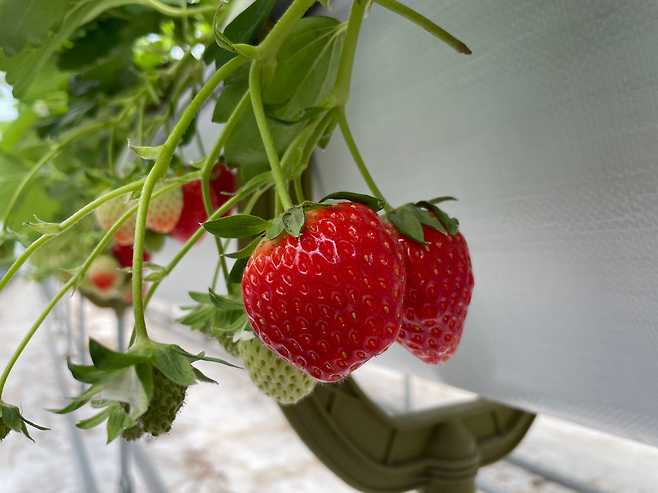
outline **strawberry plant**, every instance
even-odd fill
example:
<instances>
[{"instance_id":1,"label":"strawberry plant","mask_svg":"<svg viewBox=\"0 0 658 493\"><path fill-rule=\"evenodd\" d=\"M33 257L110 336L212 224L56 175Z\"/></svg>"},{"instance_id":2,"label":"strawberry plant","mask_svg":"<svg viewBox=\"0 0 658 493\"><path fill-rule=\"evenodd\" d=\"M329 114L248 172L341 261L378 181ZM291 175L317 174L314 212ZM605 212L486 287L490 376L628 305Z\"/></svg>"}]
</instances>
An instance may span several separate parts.
<instances>
[{"instance_id":1,"label":"strawberry plant","mask_svg":"<svg viewBox=\"0 0 658 493\"><path fill-rule=\"evenodd\" d=\"M0 1L0 67L17 100L18 118L0 126L0 262L8 268L0 283L1 291L26 262L34 280L56 275L63 286L37 318L0 375L0 440L13 430L28 435L27 426L43 429L24 418L15 405L1 401L2 391L14 365L49 312L66 293L77 290L93 302L133 307L135 322L130 348L121 354L90 340L91 366L67 363L74 378L90 386L57 413L68 413L88 404L101 411L77 425L87 429L106 422L108 442L120 436L130 440L168 432L191 384L212 381L192 365L199 360L233 364L152 340L143 315L158 287L206 232L215 237L217 253L214 285L205 293L193 292L181 323L212 336L243 365L258 388L281 403L292 403L310 393L317 382L338 382L371 358L387 350L396 340L427 363L443 363L457 348L474 285L468 249L456 221L437 208L438 201L421 201L394 209L383 198L358 151L345 114L359 34L367 9L383 7L411 21L465 55L469 48L422 15L393 0L354 0L348 21L340 23L315 6L316 16L306 16L316 0L294 0L276 23L269 19L275 0L164 2L157 0ZM301 178L316 147L325 148L337 127L343 135L372 196L337 191L317 202L305 199ZM214 100L215 144L206 151L196 124L201 108ZM152 265L147 251L159 251L167 237L183 243L168 265ZM270 189L275 190L274 218L251 215L259 198ZM187 162L182 149L197 144L203 159ZM227 252L228 239L246 239L239 251ZM219 273L224 277L227 292L215 292Z\"/></svg>"}]
</instances>

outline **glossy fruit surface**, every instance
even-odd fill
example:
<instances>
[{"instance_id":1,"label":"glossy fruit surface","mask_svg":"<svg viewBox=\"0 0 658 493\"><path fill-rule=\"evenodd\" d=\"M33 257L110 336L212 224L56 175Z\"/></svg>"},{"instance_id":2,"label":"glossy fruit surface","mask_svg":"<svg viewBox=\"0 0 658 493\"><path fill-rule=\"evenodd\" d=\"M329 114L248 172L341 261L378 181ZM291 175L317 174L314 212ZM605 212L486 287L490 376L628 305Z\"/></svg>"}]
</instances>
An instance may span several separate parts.
<instances>
[{"instance_id":1,"label":"glossy fruit surface","mask_svg":"<svg viewBox=\"0 0 658 493\"><path fill-rule=\"evenodd\" d=\"M217 197L217 207L223 205L226 201L230 199L230 195L236 191L236 178L234 173L223 162L219 162L215 166L212 171L210 183L210 187L214 190ZM231 213L230 211L223 215L227 215Z\"/></svg>"},{"instance_id":2,"label":"glossy fruit surface","mask_svg":"<svg viewBox=\"0 0 658 493\"><path fill-rule=\"evenodd\" d=\"M95 213L98 221L103 230L107 232L130 208L137 204L137 200L129 201L130 193L117 197L105 203L96 209ZM132 245L134 241L136 219L136 215L132 214L120 227L113 236L113 240L120 245Z\"/></svg>"},{"instance_id":3,"label":"glossy fruit surface","mask_svg":"<svg viewBox=\"0 0 658 493\"><path fill-rule=\"evenodd\" d=\"M262 240L247 264L242 283L245 308L254 329L266 346L303 371L321 381L330 382L342 379L371 358L382 353L396 340L401 322L401 309L405 283L405 276L400 245L393 232L372 209L360 204L340 203L332 206L307 212L305 226L298 239L285 232L275 240Z\"/></svg>"},{"instance_id":4,"label":"glossy fruit surface","mask_svg":"<svg viewBox=\"0 0 658 493\"><path fill-rule=\"evenodd\" d=\"M116 244L111 247L111 252L113 256L117 259L122 267L132 267L133 263L133 256L134 250L132 245L122 245ZM148 251L144 250L143 255L143 262L150 262L151 256Z\"/></svg>"},{"instance_id":5,"label":"glossy fruit surface","mask_svg":"<svg viewBox=\"0 0 658 493\"><path fill-rule=\"evenodd\" d=\"M403 322L397 341L415 355L427 363L436 364L445 362L454 354L461 339L463 327L471 299L474 283L471 261L467 244L461 233L447 235L423 225L424 236L428 245L423 245L402 235L399 240L404 252L403 256L407 274L407 281L403 306Z\"/></svg>"},{"instance_id":6,"label":"glossy fruit surface","mask_svg":"<svg viewBox=\"0 0 658 493\"><path fill-rule=\"evenodd\" d=\"M96 258L87 271L87 275L90 281L92 282L96 289L103 293L108 292L116 285L123 274L120 270L120 265L117 259L110 255L103 254Z\"/></svg>"}]
</instances>

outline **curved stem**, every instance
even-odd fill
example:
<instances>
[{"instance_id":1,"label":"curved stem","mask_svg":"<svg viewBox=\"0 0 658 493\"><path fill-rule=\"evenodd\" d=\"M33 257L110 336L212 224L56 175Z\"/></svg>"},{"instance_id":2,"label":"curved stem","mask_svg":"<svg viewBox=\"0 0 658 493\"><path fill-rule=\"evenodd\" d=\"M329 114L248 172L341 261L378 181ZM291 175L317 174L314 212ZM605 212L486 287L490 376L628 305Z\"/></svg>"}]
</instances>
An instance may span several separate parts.
<instances>
[{"instance_id":1,"label":"curved stem","mask_svg":"<svg viewBox=\"0 0 658 493\"><path fill-rule=\"evenodd\" d=\"M7 231L7 224L11 213L19 197L27 185L40 169L54 157L68 146L72 141L85 134L102 128L108 124L106 121L83 129L75 133L55 147L38 162L23 179L14 192L2 219L2 226L3 230Z\"/></svg>"},{"instance_id":2,"label":"curved stem","mask_svg":"<svg viewBox=\"0 0 658 493\"><path fill-rule=\"evenodd\" d=\"M215 163L219 160L221 152L240 118L250 103L249 91L247 91L231 115L209 155L207 156L201 172L202 180L202 188L204 204L206 209L207 216L210 217L213 212L210 197L210 176ZM221 266L224 278L228 278L229 271L223 254L224 250L220 238L215 238L219 257L217 266ZM217 272L213 282L215 286L217 277Z\"/></svg>"},{"instance_id":3,"label":"curved stem","mask_svg":"<svg viewBox=\"0 0 658 493\"><path fill-rule=\"evenodd\" d=\"M449 33L441 28L433 22L410 8L394 0L373 0L377 3L395 13L409 20L425 30L445 43L456 51L461 54L469 55L473 53L465 44L457 39Z\"/></svg>"},{"instance_id":4,"label":"curved stem","mask_svg":"<svg viewBox=\"0 0 658 493\"><path fill-rule=\"evenodd\" d=\"M212 214L208 219L211 220L219 218L244 198L259 188L266 188L271 185L261 183L244 189L232 197ZM200 227L168 264L165 271L168 275L172 271L188 251L192 248L205 232L204 228ZM144 301L146 307L162 281L158 281L151 285Z\"/></svg>"},{"instance_id":5,"label":"curved stem","mask_svg":"<svg viewBox=\"0 0 658 493\"><path fill-rule=\"evenodd\" d=\"M0 397L6 381L10 373L16 362L31 339L50 312L67 291L76 285L79 279L83 278L89 268L93 262L103 251L109 243L116 232L137 210L138 206L133 206L120 217L117 221L107 232L87 258L83 264L76 273L62 288L47 306L25 336L11 357L0 378ZM179 181L168 185L155 192L152 196L157 197L169 191L182 185L184 180ZM186 182L198 178L199 173L195 172L185 176Z\"/></svg>"},{"instance_id":6,"label":"curved stem","mask_svg":"<svg viewBox=\"0 0 658 493\"><path fill-rule=\"evenodd\" d=\"M250 70L249 79L249 84L253 109L255 117L261 136L270 164L278 195L284 210L292 208L293 204L288 192L287 184L284 179L279 159L272 136L271 135L264 109L261 92L261 67L258 62L254 62Z\"/></svg>"},{"instance_id":7,"label":"curved stem","mask_svg":"<svg viewBox=\"0 0 658 493\"><path fill-rule=\"evenodd\" d=\"M213 5L204 6L193 9L177 9L172 7L157 0L141 0L139 3L150 6L161 13L173 17L181 17L185 18L191 15L202 13L216 12L217 7Z\"/></svg>"},{"instance_id":8,"label":"curved stem","mask_svg":"<svg viewBox=\"0 0 658 493\"><path fill-rule=\"evenodd\" d=\"M349 95L350 86L357 43L366 8L369 2L362 0L354 0L349 19L339 66L336 82L333 91L340 105L344 106L347 102Z\"/></svg>"},{"instance_id":9,"label":"curved stem","mask_svg":"<svg viewBox=\"0 0 658 493\"><path fill-rule=\"evenodd\" d=\"M182 115L164 144L161 153L146 179L140 197L136 223L133 262L133 306L135 317L136 342L138 343L142 340L148 340L144 314L144 303L142 297L143 274L142 270L143 260L144 238L148 208L152 192L158 180L165 176L174 153L185 131L203 104L213 92L220 82L248 60L243 57L236 57L220 68L201 89L192 100Z\"/></svg>"},{"instance_id":10,"label":"curved stem","mask_svg":"<svg viewBox=\"0 0 658 493\"><path fill-rule=\"evenodd\" d=\"M60 234L65 231L101 205L113 199L126 193L132 192L142 187L144 183L144 178L135 182L120 188L114 190L98 198L87 205L64 221L60 223L61 230ZM4 276L0 280L0 292L5 287L15 274L33 253L56 236L42 236L33 242L12 265Z\"/></svg>"},{"instance_id":11,"label":"curved stem","mask_svg":"<svg viewBox=\"0 0 658 493\"><path fill-rule=\"evenodd\" d=\"M350 130L346 119L344 106L337 109L338 123L346 143L359 170L363 178L371 192L374 196L380 199L385 200L383 195L375 183L366 166L364 161L359 152ZM386 212L391 212L393 210L387 201L385 208Z\"/></svg>"},{"instance_id":12,"label":"curved stem","mask_svg":"<svg viewBox=\"0 0 658 493\"><path fill-rule=\"evenodd\" d=\"M272 29L268 35L258 47L259 50L267 56L275 57L279 49L299 19L301 19L308 9L314 4L316 0L295 0L284 14Z\"/></svg>"}]
</instances>

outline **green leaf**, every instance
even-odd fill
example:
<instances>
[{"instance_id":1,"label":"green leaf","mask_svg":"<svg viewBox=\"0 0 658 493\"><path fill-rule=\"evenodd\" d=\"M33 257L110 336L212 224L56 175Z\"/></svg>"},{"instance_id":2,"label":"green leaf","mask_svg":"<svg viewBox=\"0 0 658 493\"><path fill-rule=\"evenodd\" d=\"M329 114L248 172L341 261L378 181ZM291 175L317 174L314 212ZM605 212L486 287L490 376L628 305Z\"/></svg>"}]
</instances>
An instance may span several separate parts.
<instances>
[{"instance_id":1,"label":"green leaf","mask_svg":"<svg viewBox=\"0 0 658 493\"><path fill-rule=\"evenodd\" d=\"M157 349L154 353L153 358L154 365L171 380L180 385L187 386L194 384L196 380L194 374L193 369L187 359L182 355L172 346L167 345Z\"/></svg>"},{"instance_id":2,"label":"green leaf","mask_svg":"<svg viewBox=\"0 0 658 493\"><path fill-rule=\"evenodd\" d=\"M242 258L236 260L230 272L227 280L229 283L240 284L242 281L242 277L247 264L248 259Z\"/></svg>"},{"instance_id":3,"label":"green leaf","mask_svg":"<svg viewBox=\"0 0 658 493\"><path fill-rule=\"evenodd\" d=\"M14 57L23 49L26 43L36 47L42 45L50 35L52 31L56 31L66 15L71 0L28 1L24 0L1 0L0 5L0 18L3 22L0 31L0 46L9 57Z\"/></svg>"},{"instance_id":4,"label":"green leaf","mask_svg":"<svg viewBox=\"0 0 658 493\"><path fill-rule=\"evenodd\" d=\"M421 244L426 244L424 238L424 234L421 223L416 216L407 210L402 209L397 211L393 212L388 215L389 220L394 224L400 233Z\"/></svg>"},{"instance_id":5,"label":"green leaf","mask_svg":"<svg viewBox=\"0 0 658 493\"><path fill-rule=\"evenodd\" d=\"M106 443L108 444L120 436L124 429L134 426L137 423L128 416L121 406L112 406L107 425L107 433L108 437Z\"/></svg>"},{"instance_id":6,"label":"green leaf","mask_svg":"<svg viewBox=\"0 0 658 493\"><path fill-rule=\"evenodd\" d=\"M281 217L278 217L272 220L272 224L266 232L266 239L271 240L277 238L285 229L284 223Z\"/></svg>"},{"instance_id":7,"label":"green leaf","mask_svg":"<svg viewBox=\"0 0 658 493\"><path fill-rule=\"evenodd\" d=\"M89 346L89 352L92 360L95 367L101 370L118 370L146 361L148 358L144 356L140 356L128 353L120 353L109 350L93 339L90 339Z\"/></svg>"},{"instance_id":8,"label":"green leaf","mask_svg":"<svg viewBox=\"0 0 658 493\"><path fill-rule=\"evenodd\" d=\"M422 210L411 204L407 204L400 208L406 210L414 215L421 223L438 231L444 234L447 234L447 231L437 218L432 216L425 210Z\"/></svg>"},{"instance_id":9,"label":"green leaf","mask_svg":"<svg viewBox=\"0 0 658 493\"><path fill-rule=\"evenodd\" d=\"M71 363L70 358L67 362L68 367L73 377L78 381L90 384L102 384L116 377L125 370L121 369L112 371L106 371L100 370L94 366L90 366L76 365Z\"/></svg>"},{"instance_id":10,"label":"green leaf","mask_svg":"<svg viewBox=\"0 0 658 493\"><path fill-rule=\"evenodd\" d=\"M87 389L78 396L72 400L72 402L67 406L61 409L56 410L54 409L50 409L51 412L58 414L64 414L72 412L78 409L88 402L91 398L102 391L103 386L99 384L93 384Z\"/></svg>"},{"instance_id":11,"label":"green leaf","mask_svg":"<svg viewBox=\"0 0 658 493\"><path fill-rule=\"evenodd\" d=\"M148 401L150 403L153 395L154 389L153 379L151 366L147 363L141 363L136 365L135 366L135 371L142 385Z\"/></svg>"},{"instance_id":12,"label":"green leaf","mask_svg":"<svg viewBox=\"0 0 658 493\"><path fill-rule=\"evenodd\" d=\"M221 93L218 99L213 112L212 121L218 123L226 123L247 91L249 86L248 81L248 77L245 78L225 87Z\"/></svg>"},{"instance_id":13,"label":"green leaf","mask_svg":"<svg viewBox=\"0 0 658 493\"><path fill-rule=\"evenodd\" d=\"M259 236L243 248L236 252L225 254L226 257L235 259L242 258L249 258L263 238Z\"/></svg>"},{"instance_id":14,"label":"green leaf","mask_svg":"<svg viewBox=\"0 0 658 493\"><path fill-rule=\"evenodd\" d=\"M218 23L223 18L219 15L216 15L213 24L216 40L220 47L224 48L227 42L233 45L240 43L253 43L256 39L258 33L263 25L269 17L275 0L257 0L237 16L223 31ZM233 52L221 50L214 58L216 68L220 67L236 56ZM210 64L210 60L204 57L205 62ZM221 6L217 13L220 14ZM216 36L220 34L219 38Z\"/></svg>"},{"instance_id":15,"label":"green leaf","mask_svg":"<svg viewBox=\"0 0 658 493\"><path fill-rule=\"evenodd\" d=\"M27 46L15 56L9 57L6 52L0 54L0 71L6 71L6 80L13 88L13 96L21 100L26 93L28 88L38 74L44 67L54 53L75 31L78 27L94 19L106 10L134 2L134 0L71 0L60 27L57 31L49 32L49 36L42 42L38 48ZM59 5L63 0L32 2L22 2L22 0L12 0L12 3L19 2L29 4L30 8L42 10L45 4ZM49 9L44 11L44 15L49 15ZM1 19L10 18L2 14ZM56 19L61 16L57 15L51 18Z\"/></svg>"},{"instance_id":16,"label":"green leaf","mask_svg":"<svg viewBox=\"0 0 658 493\"><path fill-rule=\"evenodd\" d=\"M341 56L346 26L335 19L327 17L312 17L302 19L297 23L277 54L277 64L276 73L272 82L263 89L263 101L269 105L286 104L281 108L271 115L286 120L295 120L304 115L307 109L318 106L334 86Z\"/></svg>"},{"instance_id":17,"label":"green leaf","mask_svg":"<svg viewBox=\"0 0 658 493\"><path fill-rule=\"evenodd\" d=\"M29 227L45 236L51 236L56 235L62 232L62 226L58 223L54 223L44 222L35 217L37 220L37 222L29 223L24 223Z\"/></svg>"},{"instance_id":18,"label":"green leaf","mask_svg":"<svg viewBox=\"0 0 658 493\"><path fill-rule=\"evenodd\" d=\"M204 293L196 292L190 291L192 292L188 292L188 293L193 300L199 303L211 303L209 294L208 293Z\"/></svg>"},{"instance_id":19,"label":"green leaf","mask_svg":"<svg viewBox=\"0 0 658 493\"><path fill-rule=\"evenodd\" d=\"M191 362L200 361L204 361L217 363L221 364L235 368L241 368L222 359L206 356L204 352L195 355L188 352L178 346L173 346L176 351L177 351Z\"/></svg>"},{"instance_id":20,"label":"green leaf","mask_svg":"<svg viewBox=\"0 0 658 493\"><path fill-rule=\"evenodd\" d=\"M305 220L305 216L303 208L299 206L296 206L284 212L282 216L282 221L284 225L285 230L291 235L297 239L299 237L304 226Z\"/></svg>"},{"instance_id":21,"label":"green leaf","mask_svg":"<svg viewBox=\"0 0 658 493\"><path fill-rule=\"evenodd\" d=\"M369 195L361 194L357 193L340 191L332 193L322 198L319 203L322 203L328 200L345 200L362 204L372 209L376 212L383 209L386 204L385 200L376 198Z\"/></svg>"},{"instance_id":22,"label":"green leaf","mask_svg":"<svg viewBox=\"0 0 658 493\"><path fill-rule=\"evenodd\" d=\"M459 226L458 220L449 216L433 204L429 202L425 201L420 202L416 203L417 206L426 208L426 209L435 214L438 219L445 227L451 235L457 234Z\"/></svg>"},{"instance_id":23,"label":"green leaf","mask_svg":"<svg viewBox=\"0 0 658 493\"><path fill-rule=\"evenodd\" d=\"M128 147L138 156L143 159L150 160L156 160L159 156L163 150L163 146L149 147L151 146L139 146L131 144L128 140Z\"/></svg>"},{"instance_id":24,"label":"green leaf","mask_svg":"<svg viewBox=\"0 0 658 493\"><path fill-rule=\"evenodd\" d=\"M241 300L233 299L226 296L220 295L216 293L211 289L209 289L209 293L212 304L218 308L225 310L229 310L242 309L244 306Z\"/></svg>"},{"instance_id":25,"label":"green leaf","mask_svg":"<svg viewBox=\"0 0 658 493\"><path fill-rule=\"evenodd\" d=\"M209 221L203 223L203 227L212 235L224 238L242 238L258 234L263 232L270 226L270 222L256 216L241 214L236 214Z\"/></svg>"},{"instance_id":26,"label":"green leaf","mask_svg":"<svg viewBox=\"0 0 658 493\"><path fill-rule=\"evenodd\" d=\"M427 201L428 203L436 205L437 204L447 201L458 201L458 199L454 197L450 196L441 196Z\"/></svg>"},{"instance_id":27,"label":"green leaf","mask_svg":"<svg viewBox=\"0 0 658 493\"><path fill-rule=\"evenodd\" d=\"M114 406L109 406L99 413L90 418L79 422L75 425L81 429L90 429L100 424L108 418L114 409Z\"/></svg>"},{"instance_id":28,"label":"green leaf","mask_svg":"<svg viewBox=\"0 0 658 493\"><path fill-rule=\"evenodd\" d=\"M18 408L12 405L6 404L2 406L2 417L5 424L14 431L20 433L22 432L22 420Z\"/></svg>"},{"instance_id":29,"label":"green leaf","mask_svg":"<svg viewBox=\"0 0 658 493\"><path fill-rule=\"evenodd\" d=\"M206 383L211 383L216 384L218 383L214 380L208 377L199 370L197 368L193 368L194 373L197 380Z\"/></svg>"},{"instance_id":30,"label":"green leaf","mask_svg":"<svg viewBox=\"0 0 658 493\"><path fill-rule=\"evenodd\" d=\"M99 394L99 398L108 400L126 403L129 404L130 416L135 419L145 412L148 408L149 402L143 385L138 377L134 366L133 365L114 379L104 384Z\"/></svg>"}]
</instances>

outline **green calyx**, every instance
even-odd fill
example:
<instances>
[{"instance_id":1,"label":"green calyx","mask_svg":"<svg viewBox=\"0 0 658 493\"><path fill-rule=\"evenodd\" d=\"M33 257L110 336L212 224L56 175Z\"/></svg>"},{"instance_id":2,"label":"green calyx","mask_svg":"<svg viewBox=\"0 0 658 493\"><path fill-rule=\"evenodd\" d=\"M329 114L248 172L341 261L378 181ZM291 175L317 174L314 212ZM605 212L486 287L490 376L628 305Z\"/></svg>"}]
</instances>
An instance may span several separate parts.
<instances>
[{"instance_id":1,"label":"green calyx","mask_svg":"<svg viewBox=\"0 0 658 493\"><path fill-rule=\"evenodd\" d=\"M88 346L93 365L86 366L67 363L74 379L91 385L67 406L53 412L63 414L71 412L90 402L92 407L103 409L98 414L77 424L79 428L86 429L94 427L107 420L108 443L130 428L133 437L137 432L133 428L140 426L142 430L156 436L169 427L184 398L185 389L198 381L215 382L191 365L198 360L210 361L235 366L223 360L207 357L203 352L196 355L187 352L178 346L161 344L147 340L138 342L125 353L119 353L106 348L92 338ZM172 402L176 405L172 415ZM170 396L176 397L171 401Z\"/></svg>"},{"instance_id":2,"label":"green calyx","mask_svg":"<svg viewBox=\"0 0 658 493\"><path fill-rule=\"evenodd\" d=\"M29 426L44 431L49 429L41 426L40 426L24 418L17 407L0 401L0 442L12 431L19 433L21 433L29 439L34 441L28 431L27 426Z\"/></svg>"},{"instance_id":3,"label":"green calyx","mask_svg":"<svg viewBox=\"0 0 658 493\"><path fill-rule=\"evenodd\" d=\"M387 217L393 224L400 233L417 242L422 244L426 244L423 230L423 225L436 230L446 235L453 235L457 234L459 226L458 220L449 216L435 205L440 202L457 199L450 197L441 197L430 201L421 201L414 204L406 204L388 213Z\"/></svg>"},{"instance_id":4,"label":"green calyx","mask_svg":"<svg viewBox=\"0 0 658 493\"><path fill-rule=\"evenodd\" d=\"M317 384L316 380L282 359L264 345L260 339L255 337L247 341L239 341L239 353L245 368L253 382L262 393L282 404L293 404L309 394Z\"/></svg>"}]
</instances>

